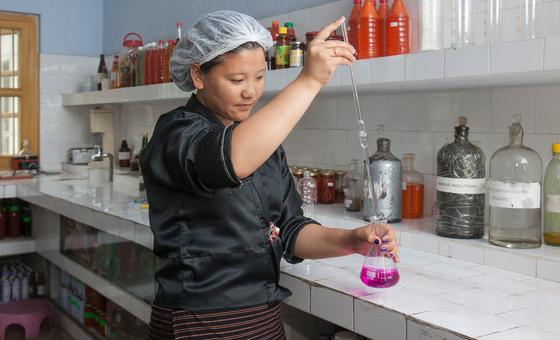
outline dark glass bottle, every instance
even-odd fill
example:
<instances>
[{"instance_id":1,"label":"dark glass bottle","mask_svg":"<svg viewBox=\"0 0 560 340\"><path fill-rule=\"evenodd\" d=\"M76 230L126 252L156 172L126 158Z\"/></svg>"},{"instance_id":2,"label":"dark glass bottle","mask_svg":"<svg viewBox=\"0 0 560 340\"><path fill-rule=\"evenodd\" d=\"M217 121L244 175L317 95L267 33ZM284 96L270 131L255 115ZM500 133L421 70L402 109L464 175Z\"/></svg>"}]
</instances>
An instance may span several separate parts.
<instances>
[{"instance_id":1,"label":"dark glass bottle","mask_svg":"<svg viewBox=\"0 0 560 340\"><path fill-rule=\"evenodd\" d=\"M481 149L469 141L468 136L469 129L466 125L467 117L459 117L459 125L455 127L455 141L444 146L439 151L437 157L437 194L436 233L441 236L455 238L481 238L484 234L485 186L485 155Z\"/></svg>"},{"instance_id":2,"label":"dark glass bottle","mask_svg":"<svg viewBox=\"0 0 560 340\"><path fill-rule=\"evenodd\" d=\"M131 151L127 143L127 140L122 140L122 142L119 150L118 157L119 167L130 167L131 153Z\"/></svg>"},{"instance_id":3,"label":"dark glass bottle","mask_svg":"<svg viewBox=\"0 0 560 340\"><path fill-rule=\"evenodd\" d=\"M22 221L22 226L21 235L25 237L31 237L32 233L32 225L31 208L29 204L24 204L22 207L21 215Z\"/></svg>"},{"instance_id":4,"label":"dark glass bottle","mask_svg":"<svg viewBox=\"0 0 560 340\"><path fill-rule=\"evenodd\" d=\"M4 205L1 205L0 208L0 240L6 237L8 231L7 228L6 215Z\"/></svg>"},{"instance_id":5,"label":"dark glass bottle","mask_svg":"<svg viewBox=\"0 0 560 340\"><path fill-rule=\"evenodd\" d=\"M106 66L105 61L104 54L100 54L100 61L98 66L97 75L97 89L98 91L102 89L102 80L108 78L108 70Z\"/></svg>"},{"instance_id":6,"label":"dark glass bottle","mask_svg":"<svg viewBox=\"0 0 560 340\"><path fill-rule=\"evenodd\" d=\"M21 229L22 225L20 208L15 199L11 204L9 208L8 217L7 215L8 235L10 237L19 237L21 234Z\"/></svg>"}]
</instances>

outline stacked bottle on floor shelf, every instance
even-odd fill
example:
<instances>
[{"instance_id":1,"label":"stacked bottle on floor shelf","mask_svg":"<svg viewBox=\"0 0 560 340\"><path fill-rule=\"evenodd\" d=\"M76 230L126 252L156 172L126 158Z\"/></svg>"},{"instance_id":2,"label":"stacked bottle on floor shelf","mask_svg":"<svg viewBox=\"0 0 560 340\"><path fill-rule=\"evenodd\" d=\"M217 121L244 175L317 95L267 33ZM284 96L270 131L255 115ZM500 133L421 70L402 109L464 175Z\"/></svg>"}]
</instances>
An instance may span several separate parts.
<instances>
[{"instance_id":1,"label":"stacked bottle on floor shelf","mask_svg":"<svg viewBox=\"0 0 560 340\"><path fill-rule=\"evenodd\" d=\"M544 243L560 247L560 142L552 144L553 157L547 168L544 178L542 160L538 153L523 144L524 131L521 122L521 115L514 115L510 131L510 143L494 153L489 164L490 173L487 180L485 154L479 146L469 140L469 129L466 117L459 117L459 122L455 129L454 140L444 145L437 153L437 170L435 216L435 232L444 237L470 239L483 238L485 222L489 222L489 242L494 245L512 248L538 248ZM372 214L370 201L374 198L379 212L392 223L404 218L422 218L423 212L424 178L413 166L414 154L403 153L403 163L390 152L390 139L383 137L383 127L378 130L377 152L368 159L375 193L373 198L368 193L365 177L358 172L358 160L352 160L351 171L345 174L331 171L294 167L291 170L306 211L314 213L316 203L326 204L343 202L347 211L360 211L363 207L363 217L366 222ZM485 203L490 207L487 221L485 214Z\"/></svg>"},{"instance_id":2,"label":"stacked bottle on floor shelf","mask_svg":"<svg viewBox=\"0 0 560 340\"><path fill-rule=\"evenodd\" d=\"M26 300L30 298L43 297L45 296L45 289L46 283L44 271L34 271L28 266L20 261L11 261L1 264L0 265L0 294L1 298L0 303L5 304L14 301Z\"/></svg>"},{"instance_id":3,"label":"stacked bottle on floor shelf","mask_svg":"<svg viewBox=\"0 0 560 340\"><path fill-rule=\"evenodd\" d=\"M31 209L29 204L23 201L16 199L4 199L0 201L0 240L5 238L30 237L32 236L32 224Z\"/></svg>"},{"instance_id":4,"label":"stacked bottle on floor shelf","mask_svg":"<svg viewBox=\"0 0 560 340\"><path fill-rule=\"evenodd\" d=\"M138 339L142 337L145 331L146 325L138 319L109 300L94 289L80 281L75 277L63 271L60 271L59 302L62 308L73 318L82 325L91 331L96 333L102 337L109 339Z\"/></svg>"},{"instance_id":5,"label":"stacked bottle on floor shelf","mask_svg":"<svg viewBox=\"0 0 560 340\"><path fill-rule=\"evenodd\" d=\"M161 40L144 44L142 37L138 33L132 32L127 34L123 40L123 48L120 53L113 56L112 67L109 75L105 62L105 56L101 54L97 73L98 83L97 90L103 90L155 84L172 82L169 70L169 64L172 53L177 43L181 37L183 24L179 22L176 23L177 35L177 39Z\"/></svg>"}]
</instances>

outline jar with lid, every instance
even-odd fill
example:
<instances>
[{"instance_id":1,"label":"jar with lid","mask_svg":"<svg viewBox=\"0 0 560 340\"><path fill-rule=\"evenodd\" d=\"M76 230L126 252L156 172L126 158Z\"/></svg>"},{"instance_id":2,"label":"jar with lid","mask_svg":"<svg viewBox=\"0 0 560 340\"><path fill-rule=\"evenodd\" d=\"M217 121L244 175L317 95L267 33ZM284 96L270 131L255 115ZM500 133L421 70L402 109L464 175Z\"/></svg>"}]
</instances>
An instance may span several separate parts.
<instances>
[{"instance_id":1,"label":"jar with lid","mask_svg":"<svg viewBox=\"0 0 560 340\"><path fill-rule=\"evenodd\" d=\"M330 204L334 203L335 197L335 184L336 180L334 171L326 170L320 173L320 177L318 189L318 203L323 204Z\"/></svg>"},{"instance_id":2,"label":"jar with lid","mask_svg":"<svg viewBox=\"0 0 560 340\"><path fill-rule=\"evenodd\" d=\"M119 82L118 87L125 87L134 86L135 78L136 77L135 66L138 48L143 45L143 41L141 36L137 33L131 32L125 35L123 39L123 47L120 54L119 75Z\"/></svg>"},{"instance_id":3,"label":"jar with lid","mask_svg":"<svg viewBox=\"0 0 560 340\"><path fill-rule=\"evenodd\" d=\"M496 245L509 248L536 248L542 245L541 194L542 174L543 170L542 161L538 153L523 144L524 131L521 122L521 115L514 115L512 124L509 129L510 133L510 141L508 145L496 151L490 160L490 178L488 187L489 213L489 243Z\"/></svg>"},{"instance_id":4,"label":"jar with lid","mask_svg":"<svg viewBox=\"0 0 560 340\"><path fill-rule=\"evenodd\" d=\"M343 189L344 185L344 177L347 173L344 171L336 171L335 174L335 203L344 203L344 193Z\"/></svg>"},{"instance_id":5,"label":"jar with lid","mask_svg":"<svg viewBox=\"0 0 560 340\"><path fill-rule=\"evenodd\" d=\"M346 210L354 212L361 210L362 206L362 194L363 192L361 184L362 180L362 176L358 170L359 160L353 159L350 163L349 172L345 174L343 181L344 203Z\"/></svg>"},{"instance_id":6,"label":"jar with lid","mask_svg":"<svg viewBox=\"0 0 560 340\"><path fill-rule=\"evenodd\" d=\"M290 67L302 67L304 63L304 46L302 42L296 41L291 43L290 54Z\"/></svg>"}]
</instances>

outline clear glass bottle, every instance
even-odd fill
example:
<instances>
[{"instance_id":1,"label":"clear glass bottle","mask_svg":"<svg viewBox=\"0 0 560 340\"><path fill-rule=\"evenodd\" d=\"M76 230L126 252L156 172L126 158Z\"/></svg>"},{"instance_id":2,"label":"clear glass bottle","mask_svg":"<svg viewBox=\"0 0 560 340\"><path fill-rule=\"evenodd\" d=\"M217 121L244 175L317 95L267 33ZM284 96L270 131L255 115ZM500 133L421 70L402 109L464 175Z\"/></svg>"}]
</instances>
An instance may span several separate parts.
<instances>
[{"instance_id":1,"label":"clear glass bottle","mask_svg":"<svg viewBox=\"0 0 560 340\"><path fill-rule=\"evenodd\" d=\"M420 51L433 50L438 50L443 49L444 45L444 0L419 0L419 8L420 28L419 32L420 36Z\"/></svg>"},{"instance_id":2,"label":"clear glass bottle","mask_svg":"<svg viewBox=\"0 0 560 340\"><path fill-rule=\"evenodd\" d=\"M556 143L552 145L553 157L547 168L544 180L543 190L544 192L544 242L549 245L560 246L560 143Z\"/></svg>"},{"instance_id":3,"label":"clear glass bottle","mask_svg":"<svg viewBox=\"0 0 560 340\"><path fill-rule=\"evenodd\" d=\"M381 137L377 139L377 151L369 159L369 165L376 197L377 209L377 217L387 219L389 223L401 221L402 193L402 164L400 160L390 152L391 141L387 138L383 137L383 127L380 127L378 135ZM371 195L367 194L364 204L364 220L369 222L372 216L376 215L372 210ZM364 192L367 193L367 181L364 181Z\"/></svg>"},{"instance_id":4,"label":"clear glass bottle","mask_svg":"<svg viewBox=\"0 0 560 340\"><path fill-rule=\"evenodd\" d=\"M349 172L344 175L343 181L344 203L345 207L347 211L360 211L362 206L362 195L363 191L360 184L362 181L362 176L358 170L358 160L352 159L350 163Z\"/></svg>"},{"instance_id":5,"label":"clear glass bottle","mask_svg":"<svg viewBox=\"0 0 560 340\"><path fill-rule=\"evenodd\" d=\"M302 208L305 216L309 217L313 217L315 214L315 207L317 203L317 184L315 180L311 176L311 171L306 170L302 179L299 180L297 186L297 190L303 202Z\"/></svg>"},{"instance_id":6,"label":"clear glass bottle","mask_svg":"<svg viewBox=\"0 0 560 340\"><path fill-rule=\"evenodd\" d=\"M483 10L484 30L484 39L485 43L490 43L503 41L503 4L504 0L484 0L483 4L484 6Z\"/></svg>"},{"instance_id":7,"label":"clear glass bottle","mask_svg":"<svg viewBox=\"0 0 560 340\"><path fill-rule=\"evenodd\" d=\"M403 172L402 176L403 180L402 189L402 218L423 218L423 204L424 182L424 178L422 174L414 169L414 153L405 153L403 156Z\"/></svg>"},{"instance_id":8,"label":"clear glass bottle","mask_svg":"<svg viewBox=\"0 0 560 340\"><path fill-rule=\"evenodd\" d=\"M542 243L541 204L541 188L543 167L541 159L537 152L528 147L524 146L523 141L524 132L521 123L521 115L515 115L512 124L509 129L510 141L508 145L495 152L490 161L490 179L488 187L489 213L489 240L491 244L511 248L533 248L540 247Z\"/></svg>"},{"instance_id":9,"label":"clear glass bottle","mask_svg":"<svg viewBox=\"0 0 560 340\"><path fill-rule=\"evenodd\" d=\"M518 0L517 9L517 23L518 39L524 40L525 39L534 39L542 36L542 0Z\"/></svg>"},{"instance_id":10,"label":"clear glass bottle","mask_svg":"<svg viewBox=\"0 0 560 340\"><path fill-rule=\"evenodd\" d=\"M452 15L452 41L453 47L461 47L474 44L475 40L475 29L474 25L475 11L475 0L453 0Z\"/></svg>"},{"instance_id":11,"label":"clear glass bottle","mask_svg":"<svg viewBox=\"0 0 560 340\"><path fill-rule=\"evenodd\" d=\"M455 127L455 141L442 147L437 154L437 188L436 211L436 233L441 236L453 238L481 238L484 234L485 190L485 155L481 149L469 141L468 136L469 129L466 125L467 117L459 117L459 125Z\"/></svg>"}]
</instances>

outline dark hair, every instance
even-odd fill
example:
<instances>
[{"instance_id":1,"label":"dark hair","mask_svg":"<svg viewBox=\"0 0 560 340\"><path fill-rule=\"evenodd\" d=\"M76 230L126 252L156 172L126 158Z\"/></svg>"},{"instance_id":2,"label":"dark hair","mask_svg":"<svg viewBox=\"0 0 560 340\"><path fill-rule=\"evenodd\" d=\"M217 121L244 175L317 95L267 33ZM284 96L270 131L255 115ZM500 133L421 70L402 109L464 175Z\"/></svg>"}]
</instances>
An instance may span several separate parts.
<instances>
[{"instance_id":1,"label":"dark hair","mask_svg":"<svg viewBox=\"0 0 560 340\"><path fill-rule=\"evenodd\" d=\"M244 50L251 50L263 47L258 43L253 41L249 41L239 46L234 49L227 52L201 65L200 64L200 69L203 73L207 73L215 66L223 62L224 57L230 55L238 53ZM264 53L264 48L263 51Z\"/></svg>"}]
</instances>

